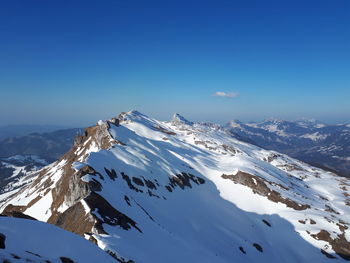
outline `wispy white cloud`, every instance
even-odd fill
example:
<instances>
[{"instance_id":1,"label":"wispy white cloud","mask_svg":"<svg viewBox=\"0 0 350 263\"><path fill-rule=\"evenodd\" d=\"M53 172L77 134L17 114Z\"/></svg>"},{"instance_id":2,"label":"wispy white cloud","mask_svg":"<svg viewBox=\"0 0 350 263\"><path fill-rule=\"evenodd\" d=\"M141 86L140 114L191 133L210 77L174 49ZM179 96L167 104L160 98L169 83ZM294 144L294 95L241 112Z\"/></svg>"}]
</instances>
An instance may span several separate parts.
<instances>
[{"instance_id":1,"label":"wispy white cloud","mask_svg":"<svg viewBox=\"0 0 350 263\"><path fill-rule=\"evenodd\" d=\"M227 92L217 91L219 92L215 92L213 95L215 96L229 98L234 98L238 96L239 94L235 92L231 92L227 93Z\"/></svg>"}]
</instances>

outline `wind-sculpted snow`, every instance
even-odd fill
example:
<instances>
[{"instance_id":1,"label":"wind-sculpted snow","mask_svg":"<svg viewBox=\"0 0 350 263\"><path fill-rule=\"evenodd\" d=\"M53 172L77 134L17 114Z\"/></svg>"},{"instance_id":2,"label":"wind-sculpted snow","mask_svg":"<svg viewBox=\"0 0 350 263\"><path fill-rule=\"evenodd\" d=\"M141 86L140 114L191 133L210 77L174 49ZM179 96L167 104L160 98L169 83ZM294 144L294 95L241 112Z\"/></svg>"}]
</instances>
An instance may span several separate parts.
<instances>
[{"instance_id":1,"label":"wind-sculpted snow","mask_svg":"<svg viewBox=\"0 0 350 263\"><path fill-rule=\"evenodd\" d=\"M56 225L81 235L98 245L120 262L310 262L327 262L336 258L341 261L350 259L349 234L350 197L348 180L275 152L264 150L258 147L238 140L216 125L193 123L178 115L170 122L160 122L133 110L89 128L79 137L71 150L58 161L40 171L35 181L28 182L24 187L1 196L3 212L8 215L21 213Z\"/></svg>"}]
</instances>

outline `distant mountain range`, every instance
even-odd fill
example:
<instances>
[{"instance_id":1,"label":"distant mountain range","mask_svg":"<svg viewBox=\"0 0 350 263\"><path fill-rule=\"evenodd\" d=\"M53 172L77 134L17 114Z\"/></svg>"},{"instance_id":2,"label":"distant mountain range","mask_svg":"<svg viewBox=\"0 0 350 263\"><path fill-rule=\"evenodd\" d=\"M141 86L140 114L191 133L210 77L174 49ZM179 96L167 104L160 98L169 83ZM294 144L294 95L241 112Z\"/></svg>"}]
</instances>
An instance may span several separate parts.
<instances>
[{"instance_id":1,"label":"distant mountain range","mask_svg":"<svg viewBox=\"0 0 350 263\"><path fill-rule=\"evenodd\" d=\"M45 160L49 163L55 161L71 147L73 143L75 136L79 134L83 130L76 128L71 129L58 130L52 132L38 133L33 133L23 136L19 136L7 138L0 141L0 157L6 158L17 155L34 155Z\"/></svg>"},{"instance_id":2,"label":"distant mountain range","mask_svg":"<svg viewBox=\"0 0 350 263\"><path fill-rule=\"evenodd\" d=\"M81 129L66 129L57 131L42 133L33 133L26 135L7 138L0 141L0 192L5 191L4 187L11 182L20 185L21 179L23 177L32 174L46 165L59 159L63 154L69 150L73 143L75 136L81 132Z\"/></svg>"},{"instance_id":3,"label":"distant mountain range","mask_svg":"<svg viewBox=\"0 0 350 263\"><path fill-rule=\"evenodd\" d=\"M233 136L240 139L270 150L274 150L325 169L331 170L343 176L350 176L350 124L332 125L327 125L313 120L289 121L274 119L269 119L262 122L257 122L243 123L239 121L232 121L225 127L230 131Z\"/></svg>"},{"instance_id":4,"label":"distant mountain range","mask_svg":"<svg viewBox=\"0 0 350 263\"><path fill-rule=\"evenodd\" d=\"M17 184L15 185L21 186L21 182L22 178L35 173L35 172L43 167L49 163L45 159L41 159L37 156L33 155L17 155L6 158L0 158L0 193L7 190L6 185L10 184L12 185Z\"/></svg>"},{"instance_id":5,"label":"distant mountain range","mask_svg":"<svg viewBox=\"0 0 350 263\"><path fill-rule=\"evenodd\" d=\"M31 133L46 133L56 131L56 130L69 129L69 128L65 126L53 125L8 125L6 126L0 126L0 140L7 138L19 136L23 136L27 135Z\"/></svg>"},{"instance_id":6,"label":"distant mountain range","mask_svg":"<svg viewBox=\"0 0 350 263\"><path fill-rule=\"evenodd\" d=\"M33 253L38 255L38 263L42 259L51 262L106 262L110 259L124 263L173 263L184 262L219 263L240 262L244 263L277 262L291 263L300 262L350 262L350 179L310 165L280 153L262 148L236 138L246 133L234 134L234 129L240 130L233 122L227 128L214 124L192 122L177 114L169 121L159 121L136 111L131 111L89 127L81 135L77 136L72 146L61 158L38 171L25 176L18 182L10 182L0 196L0 210L3 216L37 219L48 224L6 219L0 221L0 255L6 253L5 259L14 262L13 255L24 259L32 259ZM305 131L300 131L300 124L290 124L290 128L273 120L268 124L251 124L245 126L267 132L262 135L267 139L275 133L277 137L295 138L290 135L296 133L307 142L322 139L326 133L315 134L320 128L305 127ZM74 253L78 245L92 253L85 243L78 243L86 238L108 253L111 258L93 258L84 253ZM52 224L82 236L80 241L56 229ZM64 244L51 253L58 239ZM44 232L57 238L52 240L40 235ZM274 138L270 142L285 144ZM68 242L73 251L65 250ZM311 134L305 132L314 129Z\"/></svg>"}]
</instances>

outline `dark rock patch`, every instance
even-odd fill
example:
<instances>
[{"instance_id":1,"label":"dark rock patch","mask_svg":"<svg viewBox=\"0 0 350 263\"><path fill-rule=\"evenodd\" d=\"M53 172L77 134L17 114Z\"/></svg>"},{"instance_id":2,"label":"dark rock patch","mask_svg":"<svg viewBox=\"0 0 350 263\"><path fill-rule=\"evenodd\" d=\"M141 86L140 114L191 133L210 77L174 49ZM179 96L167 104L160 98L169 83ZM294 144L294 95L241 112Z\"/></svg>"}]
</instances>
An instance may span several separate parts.
<instances>
[{"instance_id":1,"label":"dark rock patch","mask_svg":"<svg viewBox=\"0 0 350 263\"><path fill-rule=\"evenodd\" d=\"M180 174L178 174L169 179L170 182L168 186L169 186L173 189L176 187L181 187L179 188L184 189L185 187L192 188L191 182L192 182L198 185L206 183L204 179L197 176L195 176L189 173L185 173L183 172ZM168 187L165 188L167 188L169 192L171 192Z\"/></svg>"},{"instance_id":2,"label":"dark rock patch","mask_svg":"<svg viewBox=\"0 0 350 263\"><path fill-rule=\"evenodd\" d=\"M131 207L130 198L129 200L128 196L124 195L124 199L129 206Z\"/></svg>"},{"instance_id":3,"label":"dark rock patch","mask_svg":"<svg viewBox=\"0 0 350 263\"><path fill-rule=\"evenodd\" d=\"M341 257L346 260L350 261L350 244L345 237L345 233L339 234L336 239L332 239L330 233L325 230L321 230L319 233L315 234L311 234L312 237L317 240L322 240L327 242L331 245L333 250Z\"/></svg>"},{"instance_id":4,"label":"dark rock patch","mask_svg":"<svg viewBox=\"0 0 350 263\"><path fill-rule=\"evenodd\" d=\"M105 223L114 226L118 225L125 230L129 230L133 227L142 233L141 229L138 228L135 221L130 218L116 209L110 204L103 197L93 191L91 194L84 199L92 211L96 211L99 213L99 217L95 216L95 228L99 230L102 233L107 233L103 229L102 223ZM102 219L101 221L100 216Z\"/></svg>"},{"instance_id":5,"label":"dark rock patch","mask_svg":"<svg viewBox=\"0 0 350 263\"><path fill-rule=\"evenodd\" d=\"M264 161L266 161L270 163L274 160L280 157L281 157L281 155L273 154L270 155L266 158L264 158Z\"/></svg>"},{"instance_id":6,"label":"dark rock patch","mask_svg":"<svg viewBox=\"0 0 350 263\"><path fill-rule=\"evenodd\" d=\"M305 171L301 166L294 164L283 164L281 165L277 165L277 167L284 169L289 172L292 171ZM315 175L316 177L318 176L316 175Z\"/></svg>"},{"instance_id":7,"label":"dark rock patch","mask_svg":"<svg viewBox=\"0 0 350 263\"><path fill-rule=\"evenodd\" d=\"M223 144L222 146L225 151L229 152L234 155L240 152L235 148L231 146Z\"/></svg>"},{"instance_id":8,"label":"dark rock patch","mask_svg":"<svg viewBox=\"0 0 350 263\"><path fill-rule=\"evenodd\" d=\"M155 222L154 218L138 203L135 199L133 199L134 201L137 205L138 207L139 205L139 207L151 220Z\"/></svg>"},{"instance_id":9,"label":"dark rock patch","mask_svg":"<svg viewBox=\"0 0 350 263\"><path fill-rule=\"evenodd\" d=\"M349 225L341 220L339 221L340 222L335 224L339 227L339 228L341 232L343 232L348 229L348 226L346 225Z\"/></svg>"},{"instance_id":10,"label":"dark rock patch","mask_svg":"<svg viewBox=\"0 0 350 263\"><path fill-rule=\"evenodd\" d=\"M93 244L98 245L98 242L96 238L95 238L91 235L88 240L93 243Z\"/></svg>"},{"instance_id":11,"label":"dark rock patch","mask_svg":"<svg viewBox=\"0 0 350 263\"><path fill-rule=\"evenodd\" d=\"M321 249L321 253L323 254L328 258L332 259L336 259L338 257L334 257L336 256L330 254L325 251L326 250Z\"/></svg>"},{"instance_id":12,"label":"dark rock patch","mask_svg":"<svg viewBox=\"0 0 350 263\"><path fill-rule=\"evenodd\" d=\"M142 177L147 187L151 189L156 190L157 188L155 184L150 180L148 180L143 177Z\"/></svg>"},{"instance_id":13,"label":"dark rock patch","mask_svg":"<svg viewBox=\"0 0 350 263\"><path fill-rule=\"evenodd\" d=\"M204 184L205 182L205 180L203 178L199 177L197 177L197 180L198 184Z\"/></svg>"},{"instance_id":14,"label":"dark rock patch","mask_svg":"<svg viewBox=\"0 0 350 263\"><path fill-rule=\"evenodd\" d=\"M154 126L154 130L155 129L163 133L170 135L176 135L176 133L168 130L168 129L165 128L161 126Z\"/></svg>"},{"instance_id":15,"label":"dark rock patch","mask_svg":"<svg viewBox=\"0 0 350 263\"><path fill-rule=\"evenodd\" d=\"M126 181L127 184L130 189L135 191L138 192L144 192L133 185L131 180L130 177L123 172L121 172L122 178L125 182Z\"/></svg>"},{"instance_id":16,"label":"dark rock patch","mask_svg":"<svg viewBox=\"0 0 350 263\"><path fill-rule=\"evenodd\" d=\"M325 211L339 215L341 213L338 212L329 205L326 204L325 207Z\"/></svg>"},{"instance_id":17,"label":"dark rock patch","mask_svg":"<svg viewBox=\"0 0 350 263\"><path fill-rule=\"evenodd\" d=\"M271 227L271 225L267 220L263 219L262 218L263 224L264 222L267 226Z\"/></svg>"},{"instance_id":18,"label":"dark rock patch","mask_svg":"<svg viewBox=\"0 0 350 263\"><path fill-rule=\"evenodd\" d=\"M39 254L29 251L26 250L25 252L27 253L35 256L41 258L41 256Z\"/></svg>"},{"instance_id":19,"label":"dark rock patch","mask_svg":"<svg viewBox=\"0 0 350 263\"><path fill-rule=\"evenodd\" d=\"M27 209L27 206L17 206L10 204L6 206L2 213L2 215L9 214L13 214L15 212L21 212L21 213Z\"/></svg>"},{"instance_id":20,"label":"dark rock patch","mask_svg":"<svg viewBox=\"0 0 350 263\"><path fill-rule=\"evenodd\" d=\"M80 169L79 169L78 173L79 177L83 177L83 176L88 174L92 175L97 176L102 180L104 180L104 178L101 173L97 172L94 168L88 165L85 166Z\"/></svg>"},{"instance_id":21,"label":"dark rock patch","mask_svg":"<svg viewBox=\"0 0 350 263\"><path fill-rule=\"evenodd\" d=\"M246 252L242 246L240 246L239 249L243 254L246 254Z\"/></svg>"},{"instance_id":22,"label":"dark rock patch","mask_svg":"<svg viewBox=\"0 0 350 263\"><path fill-rule=\"evenodd\" d=\"M60 257L61 262L64 263L77 263L71 259L67 257Z\"/></svg>"},{"instance_id":23,"label":"dark rock patch","mask_svg":"<svg viewBox=\"0 0 350 263\"><path fill-rule=\"evenodd\" d=\"M217 150L217 147L208 146L213 143L209 141L194 141L196 145L202 145L209 150Z\"/></svg>"},{"instance_id":24,"label":"dark rock patch","mask_svg":"<svg viewBox=\"0 0 350 263\"><path fill-rule=\"evenodd\" d=\"M321 195L319 195L320 198L325 201L329 201L327 198Z\"/></svg>"},{"instance_id":25,"label":"dark rock patch","mask_svg":"<svg viewBox=\"0 0 350 263\"><path fill-rule=\"evenodd\" d=\"M253 243L253 245L259 252L263 252L263 248L258 244L257 243Z\"/></svg>"},{"instance_id":26,"label":"dark rock patch","mask_svg":"<svg viewBox=\"0 0 350 263\"><path fill-rule=\"evenodd\" d=\"M344 185L343 185L339 188L344 191L348 191L347 187Z\"/></svg>"},{"instance_id":27,"label":"dark rock patch","mask_svg":"<svg viewBox=\"0 0 350 263\"><path fill-rule=\"evenodd\" d=\"M147 190L148 195L151 197L161 198L159 197L161 196L154 194L151 190Z\"/></svg>"},{"instance_id":28,"label":"dark rock patch","mask_svg":"<svg viewBox=\"0 0 350 263\"><path fill-rule=\"evenodd\" d=\"M136 184L140 186L144 186L144 182L139 178L137 177L132 177L132 181Z\"/></svg>"},{"instance_id":29,"label":"dark rock patch","mask_svg":"<svg viewBox=\"0 0 350 263\"><path fill-rule=\"evenodd\" d=\"M190 178L191 178L188 174L184 173L171 177L173 178L168 179L170 180L170 185L174 188L175 186L179 186L182 190L183 189L186 187L192 188L192 186L190 182Z\"/></svg>"},{"instance_id":30,"label":"dark rock patch","mask_svg":"<svg viewBox=\"0 0 350 263\"><path fill-rule=\"evenodd\" d=\"M132 260L127 260L119 256L114 252L110 250L105 251L112 257L118 261L118 262L123 263L136 263Z\"/></svg>"},{"instance_id":31,"label":"dark rock patch","mask_svg":"<svg viewBox=\"0 0 350 263\"><path fill-rule=\"evenodd\" d=\"M114 125L117 127L119 127L120 126L119 121L119 119L115 117L113 118L112 118L107 122Z\"/></svg>"},{"instance_id":32,"label":"dark rock patch","mask_svg":"<svg viewBox=\"0 0 350 263\"><path fill-rule=\"evenodd\" d=\"M93 191L97 191L98 192L102 191L102 187L101 183L94 178L92 178L92 180L88 182L89 185L91 190Z\"/></svg>"},{"instance_id":33,"label":"dark rock patch","mask_svg":"<svg viewBox=\"0 0 350 263\"><path fill-rule=\"evenodd\" d=\"M2 212L1 216L11 217L27 219L32 220L36 220L35 218L28 215L22 213L22 212L17 211L13 210L15 211L10 211L5 209L3 213Z\"/></svg>"},{"instance_id":34,"label":"dark rock patch","mask_svg":"<svg viewBox=\"0 0 350 263\"><path fill-rule=\"evenodd\" d=\"M6 236L4 234L0 233L0 249L5 249L5 244Z\"/></svg>"},{"instance_id":35,"label":"dark rock patch","mask_svg":"<svg viewBox=\"0 0 350 263\"><path fill-rule=\"evenodd\" d=\"M11 256L15 259L21 259L21 257L20 257L15 254L11 253Z\"/></svg>"},{"instance_id":36,"label":"dark rock patch","mask_svg":"<svg viewBox=\"0 0 350 263\"><path fill-rule=\"evenodd\" d=\"M115 181L115 178L116 180L118 176L117 175L116 171L113 169L110 170L106 168L104 168L105 171L111 180Z\"/></svg>"},{"instance_id":37,"label":"dark rock patch","mask_svg":"<svg viewBox=\"0 0 350 263\"><path fill-rule=\"evenodd\" d=\"M271 183L264 179L258 176L247 173L245 172L239 171L234 175L229 175L223 174L222 177L224 179L228 179L236 183L244 185L252 189L254 193L267 197L269 200L277 203L280 202L284 204L288 207L292 208L296 210L304 210L310 208L310 205L306 204L300 204L288 198L284 198L279 192L270 189L267 185L270 184L277 185L275 184ZM287 189L284 186L278 185L279 186L284 189Z\"/></svg>"}]
</instances>

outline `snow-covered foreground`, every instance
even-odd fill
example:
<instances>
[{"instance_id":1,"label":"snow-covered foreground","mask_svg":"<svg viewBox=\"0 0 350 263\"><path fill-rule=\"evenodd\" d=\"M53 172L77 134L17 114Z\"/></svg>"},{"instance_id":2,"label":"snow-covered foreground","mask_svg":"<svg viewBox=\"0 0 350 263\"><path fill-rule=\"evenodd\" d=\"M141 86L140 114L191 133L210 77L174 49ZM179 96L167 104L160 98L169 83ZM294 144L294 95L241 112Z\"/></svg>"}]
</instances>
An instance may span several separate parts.
<instances>
[{"instance_id":1,"label":"snow-covered foreground","mask_svg":"<svg viewBox=\"0 0 350 263\"><path fill-rule=\"evenodd\" d=\"M65 262L88 263L105 262L103 263L116 262L113 258L98 248L93 244L76 235L55 226L37 221L16 218L0 217L0 258L1 262L43 262L60 263Z\"/></svg>"},{"instance_id":2,"label":"snow-covered foreground","mask_svg":"<svg viewBox=\"0 0 350 263\"><path fill-rule=\"evenodd\" d=\"M77 138L74 147L58 161L42 169L34 182L28 181L25 187L1 195L2 209L5 214L22 213L77 233L94 242L121 262L210 262L327 262L336 258L341 261L350 259L349 229L350 215L349 180L272 151L268 151L233 138L217 125L193 123L176 114L171 122L160 122L133 110L108 121L100 121L96 126L88 128L83 136Z\"/></svg>"}]
</instances>

